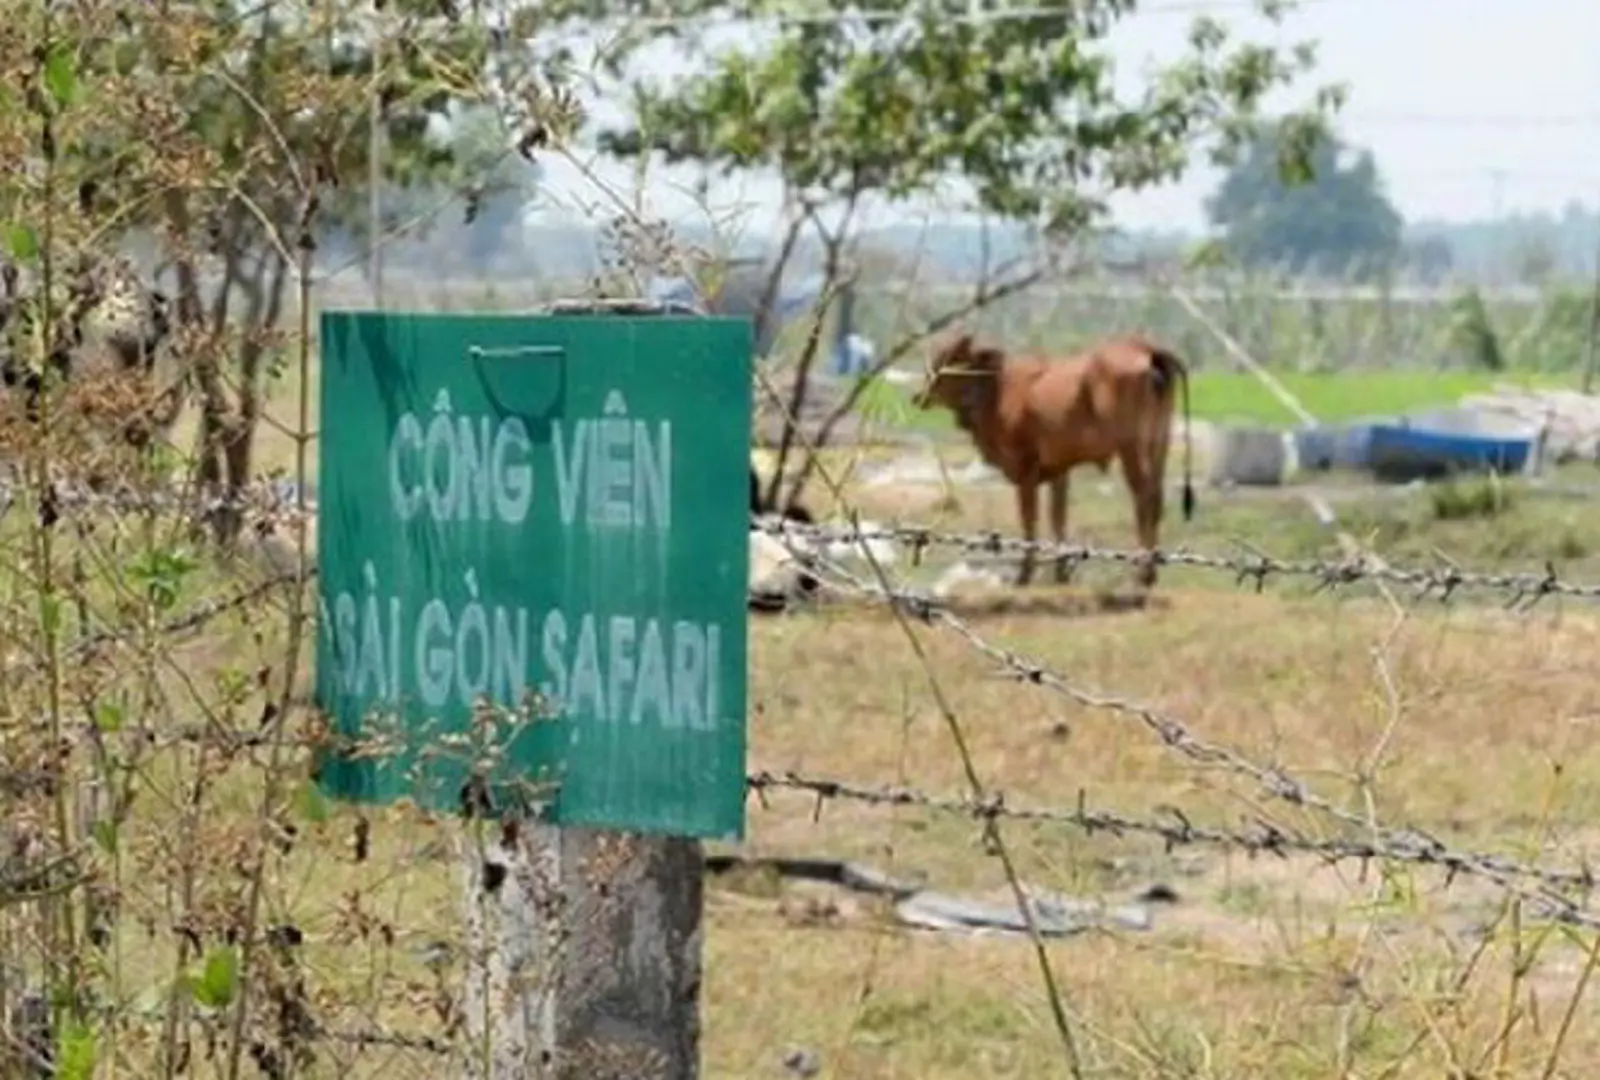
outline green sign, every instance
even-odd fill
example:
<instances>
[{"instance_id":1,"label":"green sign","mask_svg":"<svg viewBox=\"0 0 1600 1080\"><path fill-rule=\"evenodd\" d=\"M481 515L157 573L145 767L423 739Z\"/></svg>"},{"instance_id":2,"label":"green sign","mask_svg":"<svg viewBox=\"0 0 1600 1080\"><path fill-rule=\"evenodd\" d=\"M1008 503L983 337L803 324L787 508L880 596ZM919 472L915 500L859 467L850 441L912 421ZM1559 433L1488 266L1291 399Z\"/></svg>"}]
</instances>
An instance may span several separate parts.
<instances>
[{"instance_id":1,"label":"green sign","mask_svg":"<svg viewBox=\"0 0 1600 1080\"><path fill-rule=\"evenodd\" d=\"M739 839L744 818L751 329L747 319L637 314L480 315L325 312L321 319L321 423L319 435L317 701L331 717L333 744L318 763L319 781L331 795L357 801L413 800L432 808L500 812L514 801L560 824Z\"/></svg>"}]
</instances>

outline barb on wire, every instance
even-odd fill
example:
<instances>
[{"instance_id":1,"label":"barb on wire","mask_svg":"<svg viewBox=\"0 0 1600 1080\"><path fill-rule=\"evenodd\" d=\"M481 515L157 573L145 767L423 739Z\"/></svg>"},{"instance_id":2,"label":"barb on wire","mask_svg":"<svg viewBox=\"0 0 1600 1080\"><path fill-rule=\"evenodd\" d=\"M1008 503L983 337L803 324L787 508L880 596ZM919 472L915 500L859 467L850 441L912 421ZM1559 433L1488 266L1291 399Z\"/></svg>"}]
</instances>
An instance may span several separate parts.
<instances>
[{"instance_id":1,"label":"barb on wire","mask_svg":"<svg viewBox=\"0 0 1600 1080\"><path fill-rule=\"evenodd\" d=\"M1339 560L1283 560L1255 551L1235 556L1205 554L1186 549L1142 551L1008 537L998 533L945 533L918 526L860 528L850 525L809 525L776 518L755 518L751 527L780 538L789 537L821 544L883 542L899 543L909 549L914 564L931 548L950 548L969 554L1016 556L1028 553L1045 560L1065 560L1071 564L1094 562L1200 568L1231 573L1239 584L1252 583L1259 592L1270 577L1311 579L1319 592L1366 580L1412 589L1419 599L1434 597L1445 603L1463 589L1494 591L1510 595L1510 606L1528 606L1549 595L1600 600L1600 583L1571 582L1563 580L1550 562L1541 571L1508 573L1472 572L1448 563L1437 567L1403 567L1356 556Z\"/></svg>"},{"instance_id":2,"label":"barb on wire","mask_svg":"<svg viewBox=\"0 0 1600 1080\"><path fill-rule=\"evenodd\" d=\"M336 1043L363 1048L382 1048L412 1051L442 1056L454 1053L458 1044L450 1038L424 1034L404 1034L381 1026L359 1027L335 1027L311 1017L305 1036L312 1042ZM136 1012L132 1018L150 1025L160 1025L166 1021L166 1010L155 1009ZM216 1017L191 1016L192 1020L210 1026L218 1022Z\"/></svg>"},{"instance_id":3,"label":"barb on wire","mask_svg":"<svg viewBox=\"0 0 1600 1080\"><path fill-rule=\"evenodd\" d=\"M43 861L6 866L0 872L0 909L19 903L68 892L89 880L89 874L83 867L84 850L80 848Z\"/></svg>"},{"instance_id":4,"label":"barb on wire","mask_svg":"<svg viewBox=\"0 0 1600 1080\"><path fill-rule=\"evenodd\" d=\"M51 480L44 496L57 514L68 509L102 509L126 513L191 509L206 513L228 510L258 514L264 519L291 518L299 512L292 484L280 481L260 480L240 487L235 493L201 495L186 492L181 484L142 490L126 485L99 488L68 480ZM0 506L8 508L29 489L25 486L0 478ZM308 503L306 513L314 515L315 505Z\"/></svg>"},{"instance_id":5,"label":"barb on wire","mask_svg":"<svg viewBox=\"0 0 1600 1080\"><path fill-rule=\"evenodd\" d=\"M294 707L312 709L313 723L303 732L252 730L212 722L143 727L129 726L119 728L114 737L150 750L165 750L180 747L210 747L228 755L275 747L336 752L345 757L373 761L408 753L414 740L382 730L364 731L356 735L335 730L321 724L315 701L309 695L297 695L290 701ZM0 769L0 796L52 792L60 779L59 773L46 769ZM47 717L27 723L11 723L6 729L12 733L43 733L52 730ZM83 730L101 740L113 736L96 728L92 719L83 721Z\"/></svg>"}]
</instances>

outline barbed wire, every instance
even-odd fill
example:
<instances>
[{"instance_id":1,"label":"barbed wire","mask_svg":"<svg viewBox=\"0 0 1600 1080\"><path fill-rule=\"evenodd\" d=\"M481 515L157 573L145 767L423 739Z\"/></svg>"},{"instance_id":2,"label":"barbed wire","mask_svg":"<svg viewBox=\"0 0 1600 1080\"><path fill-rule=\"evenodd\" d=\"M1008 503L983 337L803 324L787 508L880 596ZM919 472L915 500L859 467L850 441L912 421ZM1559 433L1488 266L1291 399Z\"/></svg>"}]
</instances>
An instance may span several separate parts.
<instances>
[{"instance_id":1,"label":"barbed wire","mask_svg":"<svg viewBox=\"0 0 1600 1080\"><path fill-rule=\"evenodd\" d=\"M253 512L264 518L289 518L299 513L298 499L292 481L260 479L223 493L201 493L182 484L158 485L140 488L125 483L98 487L74 480L52 478L42 490L30 484L0 477L0 513L24 498L37 497L41 504L41 511L56 514L73 509L109 510L126 513L173 511L196 511L204 515L221 511ZM305 513L314 517L316 504L308 498Z\"/></svg>"},{"instance_id":2,"label":"barbed wire","mask_svg":"<svg viewBox=\"0 0 1600 1080\"><path fill-rule=\"evenodd\" d=\"M155 635L160 638L175 638L201 629L224 615L241 610L262 599L279 588L298 583L299 575L294 572L283 572L229 594L203 601L180 615L166 621L156 628ZM102 647L120 640L124 635L113 629L104 629L77 640L71 645L69 655L73 658L83 657ZM308 565L305 569L305 578L310 579L316 577L316 568Z\"/></svg>"},{"instance_id":3,"label":"barbed wire","mask_svg":"<svg viewBox=\"0 0 1600 1080\"><path fill-rule=\"evenodd\" d=\"M458 1045L449 1039L424 1035L406 1035L380 1028L374 1028L340 1030L320 1028L312 1035L312 1040L354 1045L361 1048L378 1047L407 1050L437 1055L448 1055L454 1053Z\"/></svg>"},{"instance_id":4,"label":"barbed wire","mask_svg":"<svg viewBox=\"0 0 1600 1080\"><path fill-rule=\"evenodd\" d=\"M359 1048L383 1048L418 1052L438 1056L449 1055L464 1047L464 1043L452 1038L422 1034L405 1034L377 1024L361 1027L340 1027L307 1017L304 1028L294 1036L310 1043L331 1043L349 1045ZM166 1020L165 1010L140 1010L129 1018L150 1026L162 1025ZM203 1026L214 1025L217 1019L190 1017Z\"/></svg>"},{"instance_id":5,"label":"barbed wire","mask_svg":"<svg viewBox=\"0 0 1600 1080\"><path fill-rule=\"evenodd\" d=\"M908 548L913 565L918 565L927 549L945 548L973 554L1003 557L1030 554L1046 561L1065 561L1069 567L1098 562L1130 566L1185 567L1231 573L1238 584L1253 583L1258 592L1274 577L1315 580L1317 593L1365 581L1411 589L1418 600L1432 598L1447 602L1466 588L1510 594L1508 607L1529 606L1548 596L1600 600L1600 584L1564 580L1550 561L1538 572L1486 572L1467 570L1451 561L1437 567L1398 566L1365 556L1326 560L1286 560L1255 550L1235 556L1207 554L1186 549L1144 551L1009 537L997 532L941 532L921 526L806 525L785 519L753 518L753 528L780 539L789 538L824 544L891 542Z\"/></svg>"},{"instance_id":6,"label":"barbed wire","mask_svg":"<svg viewBox=\"0 0 1600 1080\"><path fill-rule=\"evenodd\" d=\"M946 533L919 526L806 525L787 520L757 517L752 527L787 542L797 539L823 543L897 542L910 549L913 564L930 548L949 547L968 553L1002 555L1026 552L1075 564L1098 561L1134 566L1150 563L1225 571L1260 588L1271 575L1315 579L1320 591L1368 579L1407 587L1446 599L1464 587L1512 592L1513 602L1553 595L1600 598L1600 585L1564 582L1549 565L1544 574L1473 572L1452 565L1440 568L1405 568L1363 559L1285 561L1259 552L1230 558L1185 550L1148 552L1016 539L994 532ZM886 592L834 565L833 574L851 592L872 595L900 606L923 622L941 622L1017 679L1045 687L1084 706L1132 715L1154 731L1170 748L1199 763L1221 765L1250 777L1280 800L1322 811L1354 827L1370 828L1366 819L1335 806L1277 767L1261 765L1228 748L1200 739L1181 720L1132 699L1082 688L1043 665L990 642L945 605L928 596L900 588ZM161 625L159 635L172 636L198 629L226 613L240 609L299 577L288 571L201 605ZM67 484L60 493L64 504L145 508L179 505L170 494L159 491L97 490ZM295 509L294 491L280 481L259 481L228 497L214 496L202 504ZM1437 853L1444 850L1437 840L1412 830L1405 835L1391 833L1389 846L1416 846ZM70 656L84 655L119 638L115 631L105 630L74 643ZM0 499L12 496L9 487L0 481ZM1587 874L1566 881L1591 885Z\"/></svg>"},{"instance_id":7,"label":"barbed wire","mask_svg":"<svg viewBox=\"0 0 1600 1080\"><path fill-rule=\"evenodd\" d=\"M1391 853L1405 861L1443 866L1455 874L1479 876L1538 905L1561 921L1600 928L1600 917L1591 916L1569 898L1549 891L1558 888L1576 888L1587 894L1593 890L1594 876L1590 870L1553 870L1495 855L1459 851L1417 827L1389 827L1335 804L1281 766L1263 764L1234 749L1198 736L1182 719L1131 697L1085 688L1044 664L989 641L945 605L927 595L866 582L833 561L791 548L797 557L809 558L822 588L871 597L898 607L909 616L927 624L943 626L999 666L1002 672L1017 681L1038 686L1084 707L1126 715L1153 732L1164 746L1196 764L1218 767L1252 780L1271 797L1297 807L1318 812L1348 828L1365 833L1373 849ZM1539 883L1531 892L1518 879Z\"/></svg>"},{"instance_id":8,"label":"barbed wire","mask_svg":"<svg viewBox=\"0 0 1600 1080\"><path fill-rule=\"evenodd\" d=\"M763 801L767 791L788 790L809 794L815 799L814 819L827 802L843 800L879 807L912 807L984 821L1009 821L1053 824L1079 829L1087 834L1144 835L1162 841L1168 851L1178 847L1207 846L1286 858L1297 853L1329 862L1397 862L1443 869L1448 884L1461 875L1482 877L1504 887L1508 878L1523 878L1547 887L1534 894L1537 900L1554 908L1560 921L1600 928L1600 919L1566 896L1549 893L1548 889L1592 890L1596 880L1592 871L1548 868L1487 853L1455 850L1416 834L1391 843L1351 837L1315 838L1257 817L1245 828L1195 824L1178 806L1162 806L1165 818L1134 816L1088 806L1086 791L1080 789L1075 807L1011 807L998 791L982 802L967 796L939 796L906 786L871 784L793 772L760 771L747 776L747 789Z\"/></svg>"},{"instance_id":9,"label":"barbed wire","mask_svg":"<svg viewBox=\"0 0 1600 1080\"><path fill-rule=\"evenodd\" d=\"M1283 559L1236 541L1250 550L1234 555L1206 553L1184 548L1147 551L1012 537L996 532L946 532L919 525L804 524L783 518L754 517L751 528L772 536L824 544L890 542L906 547L915 566L930 549L951 549L965 554L1001 557L1032 555L1041 560L1065 562L1070 569L1091 563L1200 569L1232 574L1237 584L1251 584L1260 592L1273 577L1312 580L1318 593L1366 581L1410 589L1417 600L1433 598L1445 603L1466 589L1508 594L1508 607L1529 606L1548 596L1600 600L1600 583L1565 580L1551 561L1538 571L1477 571L1444 558L1439 566L1402 566L1365 556L1324 559ZM299 516L316 517L316 501L307 497L303 511L291 481L263 479L228 493L184 496L174 488L137 490L132 488L96 489L83 484L53 483L47 496L55 512L71 508L139 512L188 510L205 514L228 510L253 513L252 522L265 529ZM0 479L0 510L18 498L18 486Z\"/></svg>"}]
</instances>

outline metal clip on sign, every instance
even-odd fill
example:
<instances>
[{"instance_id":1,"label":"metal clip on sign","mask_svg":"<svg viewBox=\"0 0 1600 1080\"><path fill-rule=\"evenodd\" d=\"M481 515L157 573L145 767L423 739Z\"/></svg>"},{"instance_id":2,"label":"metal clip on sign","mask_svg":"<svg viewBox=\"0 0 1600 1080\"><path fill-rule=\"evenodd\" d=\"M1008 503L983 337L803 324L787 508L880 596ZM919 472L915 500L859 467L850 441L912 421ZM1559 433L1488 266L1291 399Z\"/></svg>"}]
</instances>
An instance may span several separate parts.
<instances>
[{"instance_id":1,"label":"metal clip on sign","mask_svg":"<svg viewBox=\"0 0 1600 1080\"><path fill-rule=\"evenodd\" d=\"M642 298L571 298L552 301L541 309L544 313L552 315L591 315L595 314L622 315L705 316L704 312L689 304L679 301L655 301Z\"/></svg>"}]
</instances>

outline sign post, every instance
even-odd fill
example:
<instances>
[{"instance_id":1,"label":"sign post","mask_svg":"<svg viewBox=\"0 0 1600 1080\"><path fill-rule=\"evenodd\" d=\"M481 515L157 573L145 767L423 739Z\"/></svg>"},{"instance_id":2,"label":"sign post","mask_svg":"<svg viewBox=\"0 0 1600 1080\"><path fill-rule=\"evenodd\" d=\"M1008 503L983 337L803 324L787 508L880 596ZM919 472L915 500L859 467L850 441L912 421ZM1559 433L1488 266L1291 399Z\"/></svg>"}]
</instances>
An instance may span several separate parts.
<instances>
[{"instance_id":1,"label":"sign post","mask_svg":"<svg viewBox=\"0 0 1600 1080\"><path fill-rule=\"evenodd\" d=\"M335 797L363 802L409 801L467 819L463 855L468 933L468 1075L489 1080L514 1077L693 1077L697 1075L703 837L742 839L744 813L750 334L749 320L672 315L659 308L562 305L540 316L327 312L322 316L317 701L331 715L336 743L318 760L318 782Z\"/></svg>"}]
</instances>

